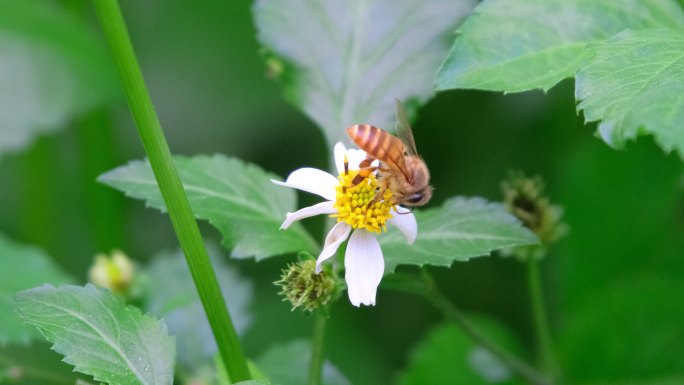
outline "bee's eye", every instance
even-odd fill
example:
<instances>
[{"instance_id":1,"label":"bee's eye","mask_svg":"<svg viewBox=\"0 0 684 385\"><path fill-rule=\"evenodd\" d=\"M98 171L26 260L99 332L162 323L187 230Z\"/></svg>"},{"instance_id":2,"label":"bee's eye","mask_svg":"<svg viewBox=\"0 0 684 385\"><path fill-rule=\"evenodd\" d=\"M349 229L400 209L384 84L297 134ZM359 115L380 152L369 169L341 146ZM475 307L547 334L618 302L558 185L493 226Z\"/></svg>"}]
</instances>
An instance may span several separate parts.
<instances>
[{"instance_id":1,"label":"bee's eye","mask_svg":"<svg viewBox=\"0 0 684 385\"><path fill-rule=\"evenodd\" d=\"M408 201L411 203L416 203L420 202L423 198L423 195L421 194L415 194L411 196L411 197Z\"/></svg>"}]
</instances>

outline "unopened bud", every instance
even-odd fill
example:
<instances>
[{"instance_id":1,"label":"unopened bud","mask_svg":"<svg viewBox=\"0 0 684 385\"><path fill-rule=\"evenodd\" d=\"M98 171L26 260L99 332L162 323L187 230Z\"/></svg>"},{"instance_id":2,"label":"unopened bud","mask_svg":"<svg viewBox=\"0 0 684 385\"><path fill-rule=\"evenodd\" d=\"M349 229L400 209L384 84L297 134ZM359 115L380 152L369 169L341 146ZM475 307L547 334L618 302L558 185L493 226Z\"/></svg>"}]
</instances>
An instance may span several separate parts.
<instances>
[{"instance_id":1,"label":"unopened bud","mask_svg":"<svg viewBox=\"0 0 684 385\"><path fill-rule=\"evenodd\" d=\"M264 59L266 68L266 72L265 73L268 78L276 80L281 80L287 71L286 66L287 66L283 59L272 51L263 47L260 53Z\"/></svg>"},{"instance_id":2,"label":"unopened bud","mask_svg":"<svg viewBox=\"0 0 684 385\"><path fill-rule=\"evenodd\" d=\"M106 288L117 294L126 294L130 287L133 279L134 267L131 261L124 253L119 250L113 250L110 256L103 254L99 254L95 256L95 261L89 272L89 280L94 284L101 287Z\"/></svg>"},{"instance_id":3,"label":"unopened bud","mask_svg":"<svg viewBox=\"0 0 684 385\"><path fill-rule=\"evenodd\" d=\"M561 221L563 211L560 206L552 205L545 193L545 184L540 176L527 177L521 172L511 172L506 180L501 185L506 209L519 219L522 223L537 235L541 242L541 246L525 247L518 248L512 253L520 257L542 257L545 253L546 247L555 242L567 233L567 225Z\"/></svg>"},{"instance_id":4,"label":"unopened bud","mask_svg":"<svg viewBox=\"0 0 684 385\"><path fill-rule=\"evenodd\" d=\"M292 304L293 310L297 308L301 308L306 311L312 312L328 303L335 293L336 280L331 274L324 270L317 274L315 270L316 266L316 262L312 259L309 259L288 265L282 272L281 279L274 283L282 288L281 294Z\"/></svg>"}]
</instances>

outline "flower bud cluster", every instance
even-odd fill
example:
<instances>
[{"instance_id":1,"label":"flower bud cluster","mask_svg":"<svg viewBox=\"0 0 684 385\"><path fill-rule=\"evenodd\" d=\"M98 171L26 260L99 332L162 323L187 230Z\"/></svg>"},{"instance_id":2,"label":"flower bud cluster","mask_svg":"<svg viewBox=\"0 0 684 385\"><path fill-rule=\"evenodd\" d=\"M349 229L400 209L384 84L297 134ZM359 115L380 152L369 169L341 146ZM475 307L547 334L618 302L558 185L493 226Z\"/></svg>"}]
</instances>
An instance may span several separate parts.
<instances>
[{"instance_id":1,"label":"flower bud cluster","mask_svg":"<svg viewBox=\"0 0 684 385\"><path fill-rule=\"evenodd\" d=\"M306 311L312 312L327 304L335 293L336 281L332 275L324 270L317 274L315 270L316 268L316 262L312 258L291 264L283 271L280 280L274 283L282 288L280 294L284 296L284 300L288 301L292 304L293 310L297 308L301 308Z\"/></svg>"},{"instance_id":2,"label":"flower bud cluster","mask_svg":"<svg viewBox=\"0 0 684 385\"><path fill-rule=\"evenodd\" d=\"M540 176L527 177L521 172L511 172L507 179L503 181L501 186L506 209L519 219L522 223L537 235L541 242L541 247L528 247L520 248L513 253L523 258L529 256L541 257L545 252L545 248L558 240L567 233L567 225L561 221L563 212L562 208L551 204L548 197L545 193L545 184Z\"/></svg>"}]
</instances>

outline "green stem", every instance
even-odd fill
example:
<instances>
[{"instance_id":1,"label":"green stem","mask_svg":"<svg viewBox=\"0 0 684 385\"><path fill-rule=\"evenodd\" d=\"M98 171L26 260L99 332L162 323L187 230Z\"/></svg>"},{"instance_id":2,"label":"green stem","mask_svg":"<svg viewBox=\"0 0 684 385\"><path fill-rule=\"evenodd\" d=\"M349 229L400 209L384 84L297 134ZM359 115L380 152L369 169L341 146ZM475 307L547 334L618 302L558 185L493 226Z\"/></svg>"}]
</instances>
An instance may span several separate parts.
<instances>
[{"instance_id":1,"label":"green stem","mask_svg":"<svg viewBox=\"0 0 684 385\"><path fill-rule=\"evenodd\" d=\"M134 120L173 225L213 332L222 360L233 382L237 382L252 379L239 340L219 286L196 222L191 211L190 206L151 100L129 37L117 0L94 0L95 10L113 55Z\"/></svg>"},{"instance_id":2,"label":"green stem","mask_svg":"<svg viewBox=\"0 0 684 385\"><path fill-rule=\"evenodd\" d=\"M323 310L320 309L316 311L314 318L314 324L312 346L312 355L309 370L308 385L322 385L322 372L324 360L324 340L327 321L327 316Z\"/></svg>"},{"instance_id":3,"label":"green stem","mask_svg":"<svg viewBox=\"0 0 684 385\"><path fill-rule=\"evenodd\" d=\"M531 384L540 385L549 385L550 381L531 367L516 357L511 354L487 336L479 331L467 318L464 314L449 301L440 294L436 293L431 296L428 296L428 300L436 307L449 319L455 323L472 340L486 349L508 367L521 377Z\"/></svg>"},{"instance_id":4,"label":"green stem","mask_svg":"<svg viewBox=\"0 0 684 385\"><path fill-rule=\"evenodd\" d=\"M458 308L445 297L436 287L432 278L426 270L422 269L423 283L417 283L413 286L398 286L397 288L422 296L436 307L448 319L455 323L472 341L488 350L493 355L520 377L529 383L535 385L550 385L551 381L542 374L509 352L486 335L479 331Z\"/></svg>"},{"instance_id":5,"label":"green stem","mask_svg":"<svg viewBox=\"0 0 684 385\"><path fill-rule=\"evenodd\" d=\"M231 383L230 379L227 372L226 373L225 367L222 363L220 355L215 355L214 358L214 363L216 367L217 371L217 379L218 385L230 385Z\"/></svg>"},{"instance_id":6,"label":"green stem","mask_svg":"<svg viewBox=\"0 0 684 385\"><path fill-rule=\"evenodd\" d=\"M548 374L553 375L557 373L557 366L553 349L550 330L545 307L541 282L538 259L533 257L529 257L527 263L527 275L532 312L538 352L540 359L540 364Z\"/></svg>"}]
</instances>

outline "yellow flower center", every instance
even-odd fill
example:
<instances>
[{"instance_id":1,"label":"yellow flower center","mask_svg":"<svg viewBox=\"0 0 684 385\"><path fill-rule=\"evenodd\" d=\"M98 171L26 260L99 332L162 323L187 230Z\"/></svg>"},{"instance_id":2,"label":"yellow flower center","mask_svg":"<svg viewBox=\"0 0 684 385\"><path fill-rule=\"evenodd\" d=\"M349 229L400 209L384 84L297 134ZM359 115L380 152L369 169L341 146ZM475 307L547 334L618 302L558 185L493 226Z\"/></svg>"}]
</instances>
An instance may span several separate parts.
<instances>
[{"instance_id":1,"label":"yellow flower center","mask_svg":"<svg viewBox=\"0 0 684 385\"><path fill-rule=\"evenodd\" d=\"M386 230L386 223L387 219L391 218L390 209L394 207L392 200L392 192L387 188L381 197L374 201L378 184L375 175L371 174L356 185L353 185L353 181L359 170L350 170L340 174L338 178L339 184L336 188L336 200L333 207L336 208L338 213L332 215L339 222L344 222L350 225L355 229L365 229L369 231L379 233Z\"/></svg>"}]
</instances>

